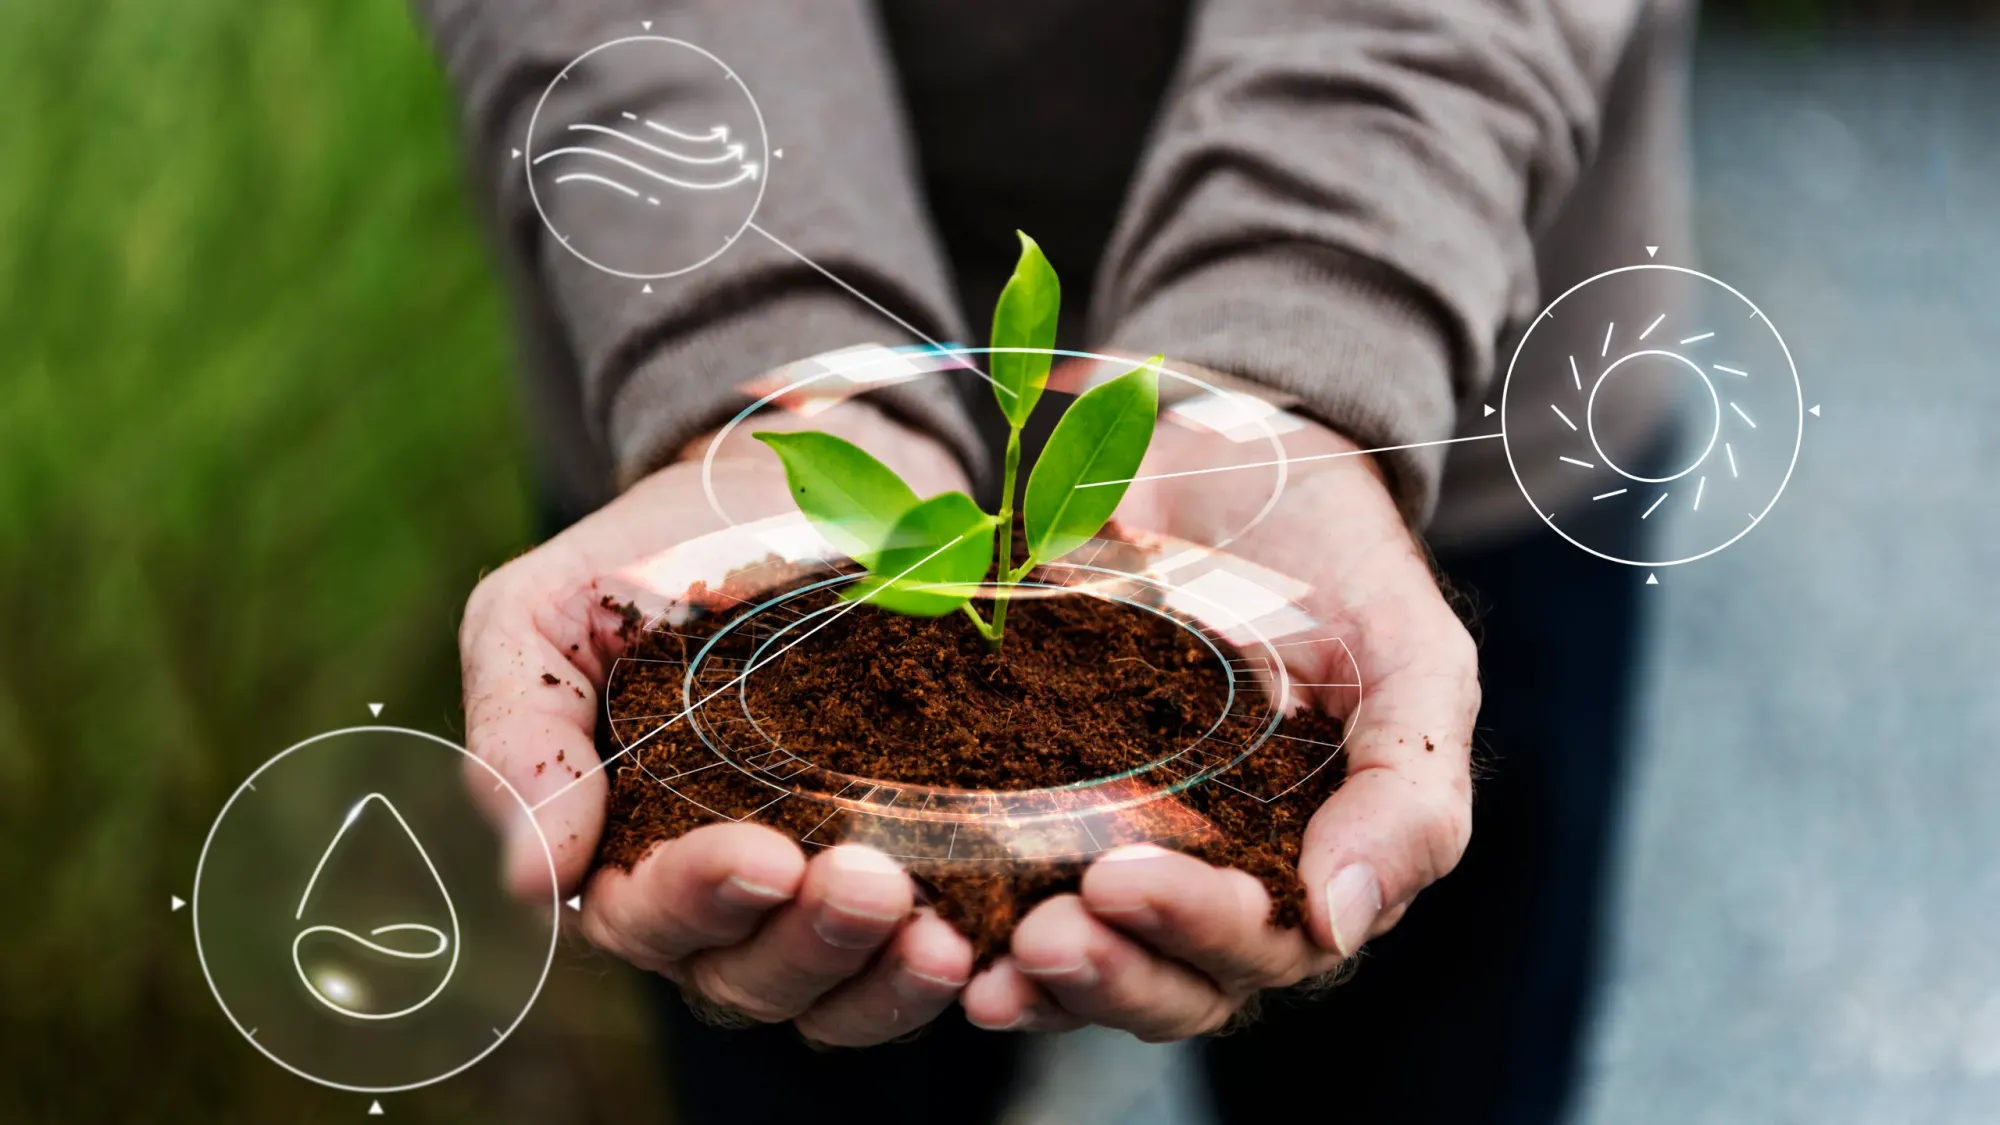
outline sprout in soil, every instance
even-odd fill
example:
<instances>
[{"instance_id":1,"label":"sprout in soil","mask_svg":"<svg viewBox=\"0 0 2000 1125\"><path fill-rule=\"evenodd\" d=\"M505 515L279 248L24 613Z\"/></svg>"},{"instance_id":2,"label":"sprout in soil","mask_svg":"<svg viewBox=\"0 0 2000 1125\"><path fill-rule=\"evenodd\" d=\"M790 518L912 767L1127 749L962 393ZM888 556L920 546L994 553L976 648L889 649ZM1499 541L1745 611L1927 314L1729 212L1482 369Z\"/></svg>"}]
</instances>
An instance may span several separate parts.
<instances>
[{"instance_id":1,"label":"sprout in soil","mask_svg":"<svg viewBox=\"0 0 2000 1125\"><path fill-rule=\"evenodd\" d=\"M821 431L755 433L779 455L797 505L820 533L868 572L843 595L907 615L936 616L961 610L996 651L1003 641L1010 589L1039 564L1061 557L1088 541L1110 518L1149 445L1157 412L1159 356L1080 395L1060 418L1027 483L1023 513L1028 558L1018 567L1011 567L1013 519L1022 430L1045 386L1051 366L1060 301L1058 277L1034 241L1021 233L1022 254L995 307L991 344L991 380L1009 426L999 513L987 514L964 492L947 492L922 501L892 470L855 445ZM991 567L996 581L990 622L970 602Z\"/></svg>"}]
</instances>

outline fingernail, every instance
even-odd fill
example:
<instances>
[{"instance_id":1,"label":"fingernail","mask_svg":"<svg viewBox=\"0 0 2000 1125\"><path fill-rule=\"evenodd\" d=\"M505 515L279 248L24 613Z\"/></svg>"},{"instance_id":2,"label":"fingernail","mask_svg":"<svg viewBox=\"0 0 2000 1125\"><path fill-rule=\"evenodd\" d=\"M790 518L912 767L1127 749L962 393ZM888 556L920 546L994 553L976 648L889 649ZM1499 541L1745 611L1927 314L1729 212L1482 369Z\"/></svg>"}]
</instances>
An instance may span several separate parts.
<instances>
[{"instance_id":1,"label":"fingernail","mask_svg":"<svg viewBox=\"0 0 2000 1125\"><path fill-rule=\"evenodd\" d=\"M1371 866L1364 862L1357 862L1344 867L1326 886L1326 896L1329 919L1336 950L1342 957L1352 957L1358 952L1382 906L1380 884Z\"/></svg>"},{"instance_id":2,"label":"fingernail","mask_svg":"<svg viewBox=\"0 0 2000 1125\"><path fill-rule=\"evenodd\" d=\"M934 999L941 993L955 993L965 985L965 981L946 978L904 967L892 977L892 989L905 1000L917 1001Z\"/></svg>"},{"instance_id":3,"label":"fingernail","mask_svg":"<svg viewBox=\"0 0 2000 1125\"><path fill-rule=\"evenodd\" d=\"M1090 987L1098 982L1099 975L1093 964L1087 958L1075 964L1057 967L1036 967L1019 962L1017 956L1016 966L1022 974L1040 980L1051 980L1073 987Z\"/></svg>"},{"instance_id":4,"label":"fingernail","mask_svg":"<svg viewBox=\"0 0 2000 1125\"><path fill-rule=\"evenodd\" d=\"M1135 904L1123 905L1094 904L1090 908L1092 913L1113 921L1121 926L1142 930L1158 930L1162 922L1157 911L1148 903L1140 902Z\"/></svg>"},{"instance_id":5,"label":"fingernail","mask_svg":"<svg viewBox=\"0 0 2000 1125\"><path fill-rule=\"evenodd\" d=\"M904 913L886 913L861 904L829 898L820 905L813 922L813 930L828 944L845 949L871 948L881 943L896 923L902 921ZM829 860L835 867L852 874L865 874L879 878L892 877L899 880L906 878L903 869L891 858L871 848L845 845L833 849Z\"/></svg>"},{"instance_id":6,"label":"fingernail","mask_svg":"<svg viewBox=\"0 0 2000 1125\"><path fill-rule=\"evenodd\" d=\"M792 894L781 889L760 884L731 875L723 884L718 885L715 894L718 902L728 908L740 910L765 909L790 899Z\"/></svg>"},{"instance_id":7,"label":"fingernail","mask_svg":"<svg viewBox=\"0 0 2000 1125\"><path fill-rule=\"evenodd\" d=\"M1018 1016L1013 1020L1005 1023L987 1023L973 1016L968 1012L966 1016L968 1022L979 1029L996 1032L1011 1031L1028 1023L1031 1017L1025 1013Z\"/></svg>"}]
</instances>

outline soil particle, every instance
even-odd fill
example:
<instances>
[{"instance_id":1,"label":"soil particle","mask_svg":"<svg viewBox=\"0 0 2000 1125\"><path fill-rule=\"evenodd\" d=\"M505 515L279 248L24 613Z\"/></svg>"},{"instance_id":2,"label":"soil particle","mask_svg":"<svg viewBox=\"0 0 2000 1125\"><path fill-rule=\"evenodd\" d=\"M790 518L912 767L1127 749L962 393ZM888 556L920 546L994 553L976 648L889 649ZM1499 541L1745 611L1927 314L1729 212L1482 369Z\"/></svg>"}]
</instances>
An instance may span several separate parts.
<instances>
[{"instance_id":1,"label":"soil particle","mask_svg":"<svg viewBox=\"0 0 2000 1125\"><path fill-rule=\"evenodd\" d=\"M628 603L621 603L611 595L604 595L600 600L600 606L619 615L621 621L619 631L621 639L630 640L638 633L642 618L642 613L635 605Z\"/></svg>"},{"instance_id":2,"label":"soil particle","mask_svg":"<svg viewBox=\"0 0 2000 1125\"><path fill-rule=\"evenodd\" d=\"M540 678L545 685L551 686L555 686L561 683L560 679L551 673L543 672Z\"/></svg>"}]
</instances>

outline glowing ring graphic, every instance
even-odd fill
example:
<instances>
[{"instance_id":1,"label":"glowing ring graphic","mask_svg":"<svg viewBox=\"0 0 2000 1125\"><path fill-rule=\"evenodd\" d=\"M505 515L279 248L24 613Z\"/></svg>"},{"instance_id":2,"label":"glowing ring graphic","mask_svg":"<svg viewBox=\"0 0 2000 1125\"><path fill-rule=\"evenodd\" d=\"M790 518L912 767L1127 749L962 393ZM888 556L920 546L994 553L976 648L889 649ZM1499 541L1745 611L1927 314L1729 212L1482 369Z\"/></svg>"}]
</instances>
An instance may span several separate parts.
<instances>
[{"instance_id":1,"label":"glowing ring graphic","mask_svg":"<svg viewBox=\"0 0 2000 1125\"><path fill-rule=\"evenodd\" d=\"M553 961L560 929L552 920L559 917L558 885L551 848L531 808L509 781L490 765L453 742L421 730L388 725L364 725L328 731L294 744L257 767L233 792L210 827L197 863L194 886L190 894L190 913L198 961L213 997L232 1026L259 1052L286 1071L318 1085L347 1092L376 1095L405 1092L436 1084L466 1071L496 1050L525 1019L545 984ZM541 972L521 1009L506 1026L493 1028L494 1038L471 1057L445 1073L414 1082L392 1085L368 1086L339 1082L315 1075L281 1057L256 1038L254 1028L245 1028L222 995L207 961L200 922L203 875L215 836L233 806L264 772L291 755L323 741L353 734L383 734L406 735L448 748L484 770L520 807L542 846L549 877L550 937Z\"/></svg>"},{"instance_id":2,"label":"glowing ring graphic","mask_svg":"<svg viewBox=\"0 0 2000 1125\"><path fill-rule=\"evenodd\" d=\"M1240 694L1238 673L1208 628L1132 598L1085 592L1044 582L1021 582L1010 588L1019 600L1072 592L1118 602L1159 616L1197 637L1222 665L1229 685L1223 712L1197 738L1167 756L1120 773L1051 787L1005 791L1009 802L1051 805L1044 813L1011 814L1018 820L1070 815L1071 809L1056 807L1049 797L1115 784L1183 758L1192 747L1203 745L1231 716ZM706 693L697 685L706 659L738 629L799 597L853 583L864 576L856 574L836 577L784 592L738 616L709 638L689 664L683 680L684 697L691 699ZM857 799L838 796L839 790L809 793L773 780L766 769L746 767L744 755L720 740L711 724L699 722L699 710L689 715L692 728L717 756L757 782L823 803L869 811ZM936 819L976 819L978 812L951 813L950 806L984 796L990 791L914 785L889 779L860 778L815 768L788 775L842 783L841 790L857 785L892 785L949 802ZM1094 807L1101 811L1147 802L1205 781L1241 761L1262 744L1283 717L1274 706L1261 721L1256 740L1219 764L1212 763L1162 789ZM755 667L759 656L791 630L823 614L838 614L856 603L835 603L784 622L757 643L749 662ZM737 695L749 725L764 735L770 747L753 758L783 747L769 737L749 710L747 675L736 679ZM1281 671L1276 697L1281 699L1287 679L1280 662L1274 662ZM1134 576L1105 571L1127 581ZM1092 568L1067 567L1081 572Z\"/></svg>"},{"instance_id":3,"label":"glowing ring graphic","mask_svg":"<svg viewBox=\"0 0 2000 1125\"><path fill-rule=\"evenodd\" d=\"M665 36L643 35L629 36L602 43L574 59L552 79L538 99L529 122L521 161L532 204L544 225L562 247L579 260L607 274L635 280L660 280L679 276L701 268L726 252L754 221L769 181L771 165L768 129L756 99L739 75L716 55L694 44ZM548 98L576 67L598 52L623 45L643 42L661 44L690 50L716 66L742 91L756 120L760 147L760 174L755 177L757 192L741 222L716 250L692 264L661 272L643 273L618 269L598 262L577 248L550 219L538 192L533 171L536 160L534 142L540 117Z\"/></svg>"},{"instance_id":4,"label":"glowing ring graphic","mask_svg":"<svg viewBox=\"0 0 2000 1125\"><path fill-rule=\"evenodd\" d=\"M841 774L791 753L758 717L745 686L748 676L861 602L802 608L787 603L857 580L851 572L793 587L799 562L766 563L746 568L701 541L719 544L742 533L724 528L680 547L709 558L741 585L720 597L741 609L706 603L718 627L692 642L679 659L620 657L614 662L605 694L607 701L620 695L619 684L634 676L674 692L659 714L607 714L613 739L645 779L706 814L729 821L773 823L778 805L796 799L820 807L794 828L802 844L820 847L842 831L838 826L814 839L836 817L885 853L907 861L973 864L1088 857L1108 849L1106 828L1158 842L1177 837L1170 796L1196 785L1219 785L1266 804L1286 798L1337 758L1364 707L1358 664L1345 641L1311 619L1243 613L1238 590L1206 586L1203 578L1233 573L1228 555L1193 551L1216 562L1216 570L1171 583L1155 573L1091 565L1103 552L1138 552L1160 561L1186 559L1189 545L1165 539L1147 545L1100 540L1042 572L1045 580L1012 587L1014 598L1093 596L1135 605L1196 633L1221 663L1234 693L1216 723L1153 760L1112 775L1030 790L963 789ZM1299 772L1243 789L1228 771L1271 743L1283 715L1318 689L1352 689L1343 732L1317 760L1301 762ZM1282 655L1300 645L1325 645L1321 679L1347 682L1301 683ZM691 737L641 752L655 734L683 721ZM965 838L957 829L973 828L986 853L952 850ZM752 561L766 541L743 535ZM662 614L644 628L677 632ZM773 568L760 596L757 566ZM1157 772L1161 784L1135 784Z\"/></svg>"},{"instance_id":5,"label":"glowing ring graphic","mask_svg":"<svg viewBox=\"0 0 2000 1125\"><path fill-rule=\"evenodd\" d=\"M770 404L821 381L839 376L851 376L867 371L872 365L896 362L901 358L887 351L874 360L837 371L828 370L802 378L766 394L747 405L719 429L707 445L701 462L703 488L711 508L727 525L736 526L739 522L724 506L714 486L713 464L716 451L739 424ZM1044 354L1057 357L1078 358L1134 367L1147 366L1158 373L1217 396L1240 392L1226 392L1204 380L1174 370L1162 364L1151 365L1122 356L1071 349L1003 348L943 346L932 349L936 354L955 357L997 354ZM1273 452L1275 478L1270 493L1261 507L1243 526L1207 546L1220 551L1261 524L1281 499L1289 477L1290 460L1280 437L1265 415L1257 415L1248 420L1261 431L1261 440L1268 443Z\"/></svg>"},{"instance_id":6,"label":"glowing ring graphic","mask_svg":"<svg viewBox=\"0 0 2000 1125\"><path fill-rule=\"evenodd\" d=\"M1623 565L1653 568L1676 566L1709 557L1730 546L1763 521L1783 493L1795 471L1803 442L1805 406L1803 392L1795 361L1781 334L1753 301L1726 282L1697 270L1668 264L1648 263L1610 269L1572 286L1548 304L1523 334L1511 357L1502 389L1500 409L1502 439L1510 470L1520 492L1542 521L1552 530L1574 546L1598 558ZM1586 288L1623 275L1635 275L1644 271L1687 278L1725 294L1748 313L1742 323L1760 323L1759 333L1769 333L1767 342L1759 334L1757 347L1769 350L1773 374L1781 363L1787 384L1786 411L1791 427L1791 440L1782 471L1765 500L1748 514L1748 522L1740 528L1730 527L1721 541L1680 558L1632 559L1593 546L1558 524L1548 506L1538 501L1522 469L1521 457L1540 450L1518 448L1514 410L1523 408L1520 399L1528 393L1520 386L1527 373L1522 365L1541 326L1553 319L1562 303ZM1593 426L1589 435L1590 446L1622 479L1643 483L1661 483L1678 478L1647 478L1636 476L1614 464L1602 452ZM1712 369L1734 376L1749 377L1743 369L1716 364ZM1729 406L1753 431L1758 427L1733 401ZM1684 346L1716 336L1715 331L1680 341ZM1677 352L1660 352L1692 366L1700 367ZM1600 373L1590 392L1593 396L1610 369ZM1603 351L1609 353L1613 334L1607 329ZM1708 460L1714 445L1712 441L1696 466ZM1716 383L1703 371L1704 381L1713 394ZM1730 452L1730 474L1736 476L1735 457ZM1593 502L1618 493L1610 492L1591 497ZM1573 421L1563 414L1571 429L1582 430ZM1694 499L1698 510L1702 494L1698 488ZM1539 410L1542 403L1535 401L1525 408ZM1574 373L1579 390L1582 385L1581 373ZM1717 394L1717 420L1723 419ZM1634 356L1621 353L1619 363Z\"/></svg>"}]
</instances>

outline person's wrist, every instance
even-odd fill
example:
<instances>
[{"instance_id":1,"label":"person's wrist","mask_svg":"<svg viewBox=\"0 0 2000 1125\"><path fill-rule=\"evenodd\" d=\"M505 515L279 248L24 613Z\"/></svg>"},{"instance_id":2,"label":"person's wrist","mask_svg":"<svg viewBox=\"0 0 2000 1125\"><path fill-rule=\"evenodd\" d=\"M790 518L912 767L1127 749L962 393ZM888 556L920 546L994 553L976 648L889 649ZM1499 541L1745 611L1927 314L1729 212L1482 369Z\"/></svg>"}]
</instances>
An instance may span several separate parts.
<instances>
[{"instance_id":1,"label":"person's wrist","mask_svg":"<svg viewBox=\"0 0 2000 1125\"><path fill-rule=\"evenodd\" d=\"M1317 476L1336 466L1365 469L1385 490L1389 487L1385 469L1372 453L1364 452L1360 443L1339 428L1309 417L1297 416L1303 427L1284 438L1286 454L1291 457L1322 457L1323 461L1307 463L1299 466L1307 477Z\"/></svg>"}]
</instances>

